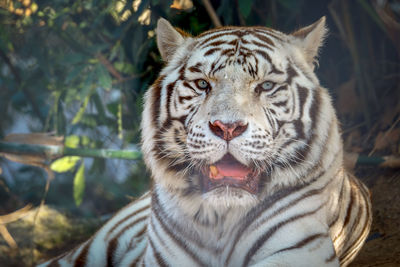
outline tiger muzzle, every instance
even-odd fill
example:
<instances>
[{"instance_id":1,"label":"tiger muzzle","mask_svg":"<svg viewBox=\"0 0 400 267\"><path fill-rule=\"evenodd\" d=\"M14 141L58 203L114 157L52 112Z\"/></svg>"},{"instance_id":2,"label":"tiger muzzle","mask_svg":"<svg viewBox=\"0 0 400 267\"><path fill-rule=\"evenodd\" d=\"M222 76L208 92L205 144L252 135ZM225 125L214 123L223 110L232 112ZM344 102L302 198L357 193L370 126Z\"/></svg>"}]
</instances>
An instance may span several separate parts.
<instances>
[{"instance_id":1,"label":"tiger muzzle","mask_svg":"<svg viewBox=\"0 0 400 267\"><path fill-rule=\"evenodd\" d=\"M209 122L209 127L212 133L221 138L224 140L229 141L240 135L244 132L245 132L248 126L248 122L247 124L242 121L236 121L232 123L223 123L223 122L219 120L215 120L214 122Z\"/></svg>"},{"instance_id":2,"label":"tiger muzzle","mask_svg":"<svg viewBox=\"0 0 400 267\"><path fill-rule=\"evenodd\" d=\"M220 187L236 188L241 189L247 191L252 194L257 194L259 189L260 173L244 165L235 159L232 155L228 153L220 160L210 165L204 167L202 171L201 179L202 179L203 192L208 192Z\"/></svg>"}]
</instances>

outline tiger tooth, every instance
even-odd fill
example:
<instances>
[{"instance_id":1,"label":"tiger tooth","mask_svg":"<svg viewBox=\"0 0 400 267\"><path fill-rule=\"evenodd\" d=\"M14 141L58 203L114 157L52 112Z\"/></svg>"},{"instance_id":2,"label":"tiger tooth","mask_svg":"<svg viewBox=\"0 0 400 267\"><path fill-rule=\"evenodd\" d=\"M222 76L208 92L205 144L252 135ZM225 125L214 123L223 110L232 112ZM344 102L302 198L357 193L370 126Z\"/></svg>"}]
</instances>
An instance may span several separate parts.
<instances>
[{"instance_id":1,"label":"tiger tooth","mask_svg":"<svg viewBox=\"0 0 400 267\"><path fill-rule=\"evenodd\" d=\"M211 177L216 177L218 174L219 173L217 167L213 165L210 165L209 169L210 171Z\"/></svg>"}]
</instances>

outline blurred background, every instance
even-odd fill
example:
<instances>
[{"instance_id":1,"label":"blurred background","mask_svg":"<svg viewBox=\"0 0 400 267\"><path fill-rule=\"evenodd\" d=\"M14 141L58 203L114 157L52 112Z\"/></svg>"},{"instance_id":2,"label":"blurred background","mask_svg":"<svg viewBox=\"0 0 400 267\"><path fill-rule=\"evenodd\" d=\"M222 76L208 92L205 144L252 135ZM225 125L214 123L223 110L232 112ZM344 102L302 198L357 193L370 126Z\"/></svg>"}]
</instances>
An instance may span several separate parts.
<instances>
[{"instance_id":1,"label":"blurred background","mask_svg":"<svg viewBox=\"0 0 400 267\"><path fill-rule=\"evenodd\" d=\"M352 155L368 155L378 158L379 164L382 156L399 157L400 151L400 1L376 0L202 0L0 0L0 140L10 138L10 134L26 133L25 139L34 143L38 138L34 133L52 133L39 138L47 144L60 142L70 148L105 148L139 150L142 103L143 94L155 79L163 65L155 44L155 26L158 18L164 17L174 25L194 35L220 25L258 25L270 27L288 33L326 16L329 35L320 54L319 66L316 71L322 85L330 90L341 123L345 148ZM0 266L29 266L42 259L52 257L86 239L114 212L147 190L152 185L142 160L128 160L89 158L77 156L64 157L53 162L32 158L18 158L16 163L4 155L0 159ZM384 168L373 162L369 166L348 165L371 189L374 205L374 227L366 246L353 266L400 266L400 208L392 204L400 202L400 174L397 168ZM48 176L55 176L46 188Z\"/></svg>"}]
</instances>

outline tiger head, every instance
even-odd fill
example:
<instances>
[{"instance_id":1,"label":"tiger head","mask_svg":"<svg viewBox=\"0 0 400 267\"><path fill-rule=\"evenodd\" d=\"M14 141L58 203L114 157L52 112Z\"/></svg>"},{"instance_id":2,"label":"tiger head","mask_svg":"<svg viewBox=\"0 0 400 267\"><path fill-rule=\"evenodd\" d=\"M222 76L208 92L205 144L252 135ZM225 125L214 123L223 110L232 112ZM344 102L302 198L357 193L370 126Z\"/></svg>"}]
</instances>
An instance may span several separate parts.
<instances>
[{"instance_id":1,"label":"tiger head","mask_svg":"<svg viewBox=\"0 0 400 267\"><path fill-rule=\"evenodd\" d=\"M162 57L166 64L159 77L146 94L142 124L142 144L145 161L152 172L156 186L176 197L189 197L202 203L206 202L211 205L242 206L254 205L273 190L287 186L292 186L312 178L304 176L319 163L318 153L324 146L321 140L329 131L329 122L334 116L329 97L313 72L317 54L326 34L325 16L315 23L288 35L265 27L224 27L211 30L194 37L174 28L164 19L158 20L157 33L157 44Z\"/></svg>"}]
</instances>

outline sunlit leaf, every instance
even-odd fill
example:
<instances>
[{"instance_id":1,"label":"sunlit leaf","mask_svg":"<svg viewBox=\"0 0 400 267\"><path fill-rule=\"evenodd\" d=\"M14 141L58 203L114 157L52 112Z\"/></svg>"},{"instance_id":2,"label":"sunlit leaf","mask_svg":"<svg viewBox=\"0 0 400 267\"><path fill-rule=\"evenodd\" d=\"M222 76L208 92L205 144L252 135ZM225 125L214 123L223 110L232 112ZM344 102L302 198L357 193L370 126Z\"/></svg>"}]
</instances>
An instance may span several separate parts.
<instances>
[{"instance_id":1,"label":"sunlit leaf","mask_svg":"<svg viewBox=\"0 0 400 267\"><path fill-rule=\"evenodd\" d=\"M122 105L123 104L119 103L118 108L118 114L117 112L118 118L118 136L122 141L123 137L123 133L122 114Z\"/></svg>"},{"instance_id":2,"label":"sunlit leaf","mask_svg":"<svg viewBox=\"0 0 400 267\"><path fill-rule=\"evenodd\" d=\"M67 136L65 139L64 145L67 147L73 148L77 148L79 146L80 140L79 136L75 135L69 135L71 136Z\"/></svg>"},{"instance_id":3,"label":"sunlit leaf","mask_svg":"<svg viewBox=\"0 0 400 267\"><path fill-rule=\"evenodd\" d=\"M82 203L85 187L85 168L84 161L82 161L81 165L75 175L73 183L73 195L76 206L80 206L81 202Z\"/></svg>"},{"instance_id":4,"label":"sunlit leaf","mask_svg":"<svg viewBox=\"0 0 400 267\"><path fill-rule=\"evenodd\" d=\"M75 124L80 122L83 116L90 99L90 95L89 95L85 98L84 102L79 110L75 116L72 122L72 124Z\"/></svg>"},{"instance_id":5,"label":"sunlit leaf","mask_svg":"<svg viewBox=\"0 0 400 267\"><path fill-rule=\"evenodd\" d=\"M50 166L51 170L61 173L70 171L74 169L77 163L81 158L82 157L74 156L68 156L55 160Z\"/></svg>"}]
</instances>

